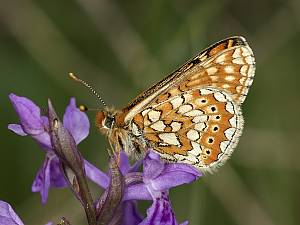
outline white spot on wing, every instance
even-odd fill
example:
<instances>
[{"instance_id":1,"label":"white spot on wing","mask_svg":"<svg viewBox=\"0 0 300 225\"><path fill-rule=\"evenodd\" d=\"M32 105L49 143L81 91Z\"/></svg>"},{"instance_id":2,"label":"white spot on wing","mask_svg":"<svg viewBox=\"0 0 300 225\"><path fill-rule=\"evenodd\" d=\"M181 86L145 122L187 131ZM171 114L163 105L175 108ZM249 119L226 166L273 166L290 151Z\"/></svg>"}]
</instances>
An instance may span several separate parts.
<instances>
[{"instance_id":1,"label":"white spot on wing","mask_svg":"<svg viewBox=\"0 0 300 225\"><path fill-rule=\"evenodd\" d=\"M220 148L222 152L225 152L227 148L230 143L230 141L222 141L220 144Z\"/></svg>"},{"instance_id":2,"label":"white spot on wing","mask_svg":"<svg viewBox=\"0 0 300 225\"><path fill-rule=\"evenodd\" d=\"M194 129L198 131L204 131L205 127L206 129L206 124L204 123L197 123L196 125L195 123Z\"/></svg>"},{"instance_id":3,"label":"white spot on wing","mask_svg":"<svg viewBox=\"0 0 300 225\"><path fill-rule=\"evenodd\" d=\"M225 94L224 96L224 94L220 92L218 92L214 93L214 95L215 99L219 101L220 102L226 102L227 101L226 96Z\"/></svg>"},{"instance_id":4,"label":"white spot on wing","mask_svg":"<svg viewBox=\"0 0 300 225\"><path fill-rule=\"evenodd\" d=\"M184 94L183 96L185 100L185 102L189 102L192 98L193 100L193 96L190 94Z\"/></svg>"},{"instance_id":5,"label":"white spot on wing","mask_svg":"<svg viewBox=\"0 0 300 225\"><path fill-rule=\"evenodd\" d=\"M176 163L177 159L176 161L175 158L171 155L164 153L158 152L161 157L161 158L171 161L175 161Z\"/></svg>"},{"instance_id":6,"label":"white spot on wing","mask_svg":"<svg viewBox=\"0 0 300 225\"><path fill-rule=\"evenodd\" d=\"M253 81L253 79L248 78L245 83L245 85L249 86L252 85Z\"/></svg>"},{"instance_id":7,"label":"white spot on wing","mask_svg":"<svg viewBox=\"0 0 300 225\"><path fill-rule=\"evenodd\" d=\"M250 56L246 56L248 57L245 57L246 62L249 64L254 64L254 57Z\"/></svg>"},{"instance_id":8,"label":"white spot on wing","mask_svg":"<svg viewBox=\"0 0 300 225\"><path fill-rule=\"evenodd\" d=\"M212 75L216 73L218 70L216 67L210 67L206 69L206 71L208 75Z\"/></svg>"},{"instance_id":9,"label":"white spot on wing","mask_svg":"<svg viewBox=\"0 0 300 225\"><path fill-rule=\"evenodd\" d=\"M192 141L191 143L193 148L191 149L193 150L188 151L188 154L191 154L197 157L198 156L202 153L201 147L199 143Z\"/></svg>"},{"instance_id":10,"label":"white spot on wing","mask_svg":"<svg viewBox=\"0 0 300 225\"><path fill-rule=\"evenodd\" d=\"M227 111L232 114L234 114L234 107L232 102L227 102L225 107L226 111Z\"/></svg>"},{"instance_id":11,"label":"white spot on wing","mask_svg":"<svg viewBox=\"0 0 300 225\"><path fill-rule=\"evenodd\" d=\"M237 48L234 52L232 56L233 58L237 58L241 57L241 53L242 53L240 48Z\"/></svg>"},{"instance_id":12,"label":"white spot on wing","mask_svg":"<svg viewBox=\"0 0 300 225\"><path fill-rule=\"evenodd\" d=\"M178 113L183 114L187 112L192 110L193 109L191 105L183 105L179 107Z\"/></svg>"},{"instance_id":13,"label":"white spot on wing","mask_svg":"<svg viewBox=\"0 0 300 225\"><path fill-rule=\"evenodd\" d=\"M235 88L238 94L239 93L242 91L243 87L244 86L236 86L236 88Z\"/></svg>"},{"instance_id":14,"label":"white spot on wing","mask_svg":"<svg viewBox=\"0 0 300 225\"><path fill-rule=\"evenodd\" d=\"M177 122L172 122L170 126L172 127L172 132L176 132L181 129L181 123Z\"/></svg>"},{"instance_id":15,"label":"white spot on wing","mask_svg":"<svg viewBox=\"0 0 300 225\"><path fill-rule=\"evenodd\" d=\"M175 98L170 101L173 107L173 108L177 108L182 105L183 101L184 100L180 97L177 97Z\"/></svg>"},{"instance_id":16,"label":"white spot on wing","mask_svg":"<svg viewBox=\"0 0 300 225\"><path fill-rule=\"evenodd\" d=\"M229 121L231 125L231 126L236 127L237 125L237 117L235 114L233 117L229 119Z\"/></svg>"},{"instance_id":17,"label":"white spot on wing","mask_svg":"<svg viewBox=\"0 0 300 225\"><path fill-rule=\"evenodd\" d=\"M234 81L235 79L235 77L233 76L227 75L229 76L225 76L225 80L228 81Z\"/></svg>"},{"instance_id":18,"label":"white spot on wing","mask_svg":"<svg viewBox=\"0 0 300 225\"><path fill-rule=\"evenodd\" d=\"M227 67L226 65L224 69L226 73L230 74L234 72L234 70L233 66L228 65Z\"/></svg>"},{"instance_id":19,"label":"white spot on wing","mask_svg":"<svg viewBox=\"0 0 300 225\"><path fill-rule=\"evenodd\" d=\"M158 135L161 140L167 144L172 145L180 146L180 142L178 140L175 134L173 133L162 133Z\"/></svg>"},{"instance_id":20,"label":"white spot on wing","mask_svg":"<svg viewBox=\"0 0 300 225\"><path fill-rule=\"evenodd\" d=\"M134 123L132 123L132 133L137 136L141 135L141 134L136 124Z\"/></svg>"},{"instance_id":21,"label":"white spot on wing","mask_svg":"<svg viewBox=\"0 0 300 225\"><path fill-rule=\"evenodd\" d=\"M226 57L226 55L225 54L221 54L223 55L218 56L215 61L217 63L221 63L225 61Z\"/></svg>"},{"instance_id":22,"label":"white spot on wing","mask_svg":"<svg viewBox=\"0 0 300 225\"><path fill-rule=\"evenodd\" d=\"M201 95L206 95L211 94L214 92L212 90L208 89L201 89L200 92Z\"/></svg>"},{"instance_id":23,"label":"white spot on wing","mask_svg":"<svg viewBox=\"0 0 300 225\"><path fill-rule=\"evenodd\" d=\"M166 126L163 122L163 121L160 120L154 123L150 126L151 128L157 131L164 131L164 130Z\"/></svg>"},{"instance_id":24,"label":"white spot on wing","mask_svg":"<svg viewBox=\"0 0 300 225\"><path fill-rule=\"evenodd\" d=\"M174 157L179 161L183 163L192 164L194 164L198 162L198 159L194 156L190 154L189 154L185 156L179 154L175 154Z\"/></svg>"},{"instance_id":25,"label":"white spot on wing","mask_svg":"<svg viewBox=\"0 0 300 225\"><path fill-rule=\"evenodd\" d=\"M249 65L243 65L240 69L240 73L245 76L249 75L247 74L248 66Z\"/></svg>"},{"instance_id":26,"label":"white spot on wing","mask_svg":"<svg viewBox=\"0 0 300 225\"><path fill-rule=\"evenodd\" d=\"M153 110L152 110L148 113L149 119L153 122L155 122L159 120L160 118L161 112Z\"/></svg>"},{"instance_id":27,"label":"white spot on wing","mask_svg":"<svg viewBox=\"0 0 300 225\"><path fill-rule=\"evenodd\" d=\"M200 116L196 116L192 121L195 123L199 123L208 121L208 116L206 115L202 115Z\"/></svg>"},{"instance_id":28,"label":"white spot on wing","mask_svg":"<svg viewBox=\"0 0 300 225\"><path fill-rule=\"evenodd\" d=\"M215 75L214 75L210 76L210 77L212 81L213 82L217 82L219 80L219 76Z\"/></svg>"},{"instance_id":29,"label":"white spot on wing","mask_svg":"<svg viewBox=\"0 0 300 225\"><path fill-rule=\"evenodd\" d=\"M191 131L190 129L187 133L188 140L189 139L191 140L194 141L198 140L200 136L198 132L198 131L192 129Z\"/></svg>"},{"instance_id":30,"label":"white spot on wing","mask_svg":"<svg viewBox=\"0 0 300 225\"><path fill-rule=\"evenodd\" d=\"M228 84L223 84L222 87L223 88L225 89L230 88L230 85Z\"/></svg>"},{"instance_id":31,"label":"white spot on wing","mask_svg":"<svg viewBox=\"0 0 300 225\"><path fill-rule=\"evenodd\" d=\"M249 47L242 47L242 55L245 56L243 57L248 56L253 54L251 48Z\"/></svg>"},{"instance_id":32,"label":"white spot on wing","mask_svg":"<svg viewBox=\"0 0 300 225\"><path fill-rule=\"evenodd\" d=\"M229 128L227 129L226 129L224 133L225 133L225 135L228 140L232 140L233 136L235 133L236 129L234 128Z\"/></svg>"},{"instance_id":33,"label":"white spot on wing","mask_svg":"<svg viewBox=\"0 0 300 225\"><path fill-rule=\"evenodd\" d=\"M248 74L249 78L250 77L254 76L255 70L255 66L254 65L250 65L249 67Z\"/></svg>"},{"instance_id":34,"label":"white spot on wing","mask_svg":"<svg viewBox=\"0 0 300 225\"><path fill-rule=\"evenodd\" d=\"M231 61L236 64L241 64L239 65L244 64L245 64L243 58L236 58Z\"/></svg>"},{"instance_id":35,"label":"white spot on wing","mask_svg":"<svg viewBox=\"0 0 300 225\"><path fill-rule=\"evenodd\" d=\"M240 84L244 85L243 84L246 82L247 78L248 77L243 77L239 80Z\"/></svg>"},{"instance_id":36,"label":"white spot on wing","mask_svg":"<svg viewBox=\"0 0 300 225\"><path fill-rule=\"evenodd\" d=\"M203 111L199 110L195 110L197 109L193 110L192 110L184 114L185 116L196 117L194 116L199 116L204 114Z\"/></svg>"}]
</instances>

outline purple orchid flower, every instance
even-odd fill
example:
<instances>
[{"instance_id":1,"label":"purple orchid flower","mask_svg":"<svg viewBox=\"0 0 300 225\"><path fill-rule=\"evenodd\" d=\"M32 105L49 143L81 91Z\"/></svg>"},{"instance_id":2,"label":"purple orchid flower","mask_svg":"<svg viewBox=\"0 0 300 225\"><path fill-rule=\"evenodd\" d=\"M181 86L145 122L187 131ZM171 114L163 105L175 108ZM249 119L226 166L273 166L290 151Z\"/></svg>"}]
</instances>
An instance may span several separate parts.
<instances>
[{"instance_id":1,"label":"purple orchid flower","mask_svg":"<svg viewBox=\"0 0 300 225\"><path fill-rule=\"evenodd\" d=\"M178 224L176 220L175 215L172 209L170 201L168 196L168 192L170 188L195 181L197 179L201 176L201 173L193 167L187 164L173 163L166 163L161 161L159 155L151 151L149 151L144 160L143 173L143 182L151 196L153 200L152 206L147 210L147 217L138 225L154 225L159 224L172 225L176 225ZM186 225L189 223L186 221L180 225Z\"/></svg>"},{"instance_id":2,"label":"purple orchid flower","mask_svg":"<svg viewBox=\"0 0 300 225\"><path fill-rule=\"evenodd\" d=\"M120 200L115 207L120 216L122 225L157 225L161 224L168 225L178 225L168 195L169 189L183 184L192 182L202 176L200 172L190 165L177 163L168 163L161 161L159 155L149 149L144 159L137 161L134 165L130 165L127 155L123 152L120 153L119 172L115 173L120 179L118 185L112 188L112 173L104 173L84 159L84 167L86 176L106 190L100 200L106 202L110 200L108 196L114 196L108 192L122 187L122 192L118 192L121 196ZM47 201L49 187L64 187L68 185L59 167L59 159L55 152L51 142L49 127L49 119L45 116L41 116L40 109L29 99L11 94L10 99L20 119L20 124L10 124L9 129L22 136L28 135L35 139L45 152L46 156L45 160L34 181L32 187L32 191L41 193L43 203ZM87 137L89 130L89 122L87 116L82 112L76 108L75 99L72 98L63 118L63 127L67 129L77 144ZM153 200L152 205L147 211L147 217L141 216L137 209L137 204L138 200ZM99 215L113 210L103 211L104 204L95 202L96 207L99 206ZM143 164L143 172L139 172L139 167ZM185 225L189 222L185 222L180 225ZM112 220L116 218L115 214ZM114 224L113 222L108 224Z\"/></svg>"},{"instance_id":3,"label":"purple orchid flower","mask_svg":"<svg viewBox=\"0 0 300 225\"><path fill-rule=\"evenodd\" d=\"M130 165L127 156L124 152L121 152L120 159L120 169L125 178L125 189L123 199L123 203L124 216L122 225L156 225L160 224L169 225L178 225L168 197L168 193L169 189L183 184L192 182L199 178L202 174L193 167L187 164L173 163L166 163L161 161L159 155L150 150L149 150L143 161L143 172L137 172L138 166L142 162L138 162L131 166ZM147 211L147 217L143 218L138 212L136 206L136 200L152 200L153 202L151 207ZM189 222L185 222L180 225L185 225Z\"/></svg>"},{"instance_id":4,"label":"purple orchid flower","mask_svg":"<svg viewBox=\"0 0 300 225\"><path fill-rule=\"evenodd\" d=\"M9 124L8 128L12 131L21 136L31 136L41 147L46 153L44 162L41 168L40 168L32 185L32 192L40 192L42 199L42 203L46 203L48 196L49 188L54 187L58 188L68 186L63 175L60 170L58 157L54 153L49 134L49 122L47 117L42 115L39 107L30 100L24 97L20 97L14 94L10 94L9 97L15 110L19 116L20 124ZM90 124L87 116L76 107L75 99L71 98L70 102L65 112L63 120L64 127L69 131L77 145L88 136ZM88 177L96 183L101 180L101 185L107 185L109 181L107 176L86 160L85 162L85 170Z\"/></svg>"},{"instance_id":5,"label":"purple orchid flower","mask_svg":"<svg viewBox=\"0 0 300 225\"><path fill-rule=\"evenodd\" d=\"M0 224L3 225L24 225L24 224L19 217L14 211L11 206L7 203L3 201L0 200Z\"/></svg>"},{"instance_id":6,"label":"purple orchid flower","mask_svg":"<svg viewBox=\"0 0 300 225\"><path fill-rule=\"evenodd\" d=\"M19 217L15 212L11 206L11 205L1 200L0 201L0 224L3 225L24 225L24 224ZM44 225L53 225L53 223L52 222L48 222L48 223Z\"/></svg>"}]
</instances>

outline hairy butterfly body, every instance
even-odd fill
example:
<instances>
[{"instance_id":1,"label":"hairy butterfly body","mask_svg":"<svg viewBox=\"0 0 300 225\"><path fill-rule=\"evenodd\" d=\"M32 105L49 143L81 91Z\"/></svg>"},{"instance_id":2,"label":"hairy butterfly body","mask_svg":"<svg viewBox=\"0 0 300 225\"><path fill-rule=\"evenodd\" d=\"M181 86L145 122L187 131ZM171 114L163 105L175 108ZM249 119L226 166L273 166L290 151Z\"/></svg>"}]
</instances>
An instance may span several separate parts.
<instances>
[{"instance_id":1,"label":"hairy butterfly body","mask_svg":"<svg viewBox=\"0 0 300 225\"><path fill-rule=\"evenodd\" d=\"M161 81L139 95L121 110L116 110L107 108L97 113L96 122L100 131L106 135L113 149L118 153L122 149L130 155L143 155L147 149L151 148L167 161L187 163L192 165L204 172L214 170L224 163L232 153L237 144L243 128L243 118L241 112L241 105L245 99L253 80L255 69L255 59L251 49L243 37L232 37L221 41L211 46L186 63Z\"/></svg>"}]
</instances>

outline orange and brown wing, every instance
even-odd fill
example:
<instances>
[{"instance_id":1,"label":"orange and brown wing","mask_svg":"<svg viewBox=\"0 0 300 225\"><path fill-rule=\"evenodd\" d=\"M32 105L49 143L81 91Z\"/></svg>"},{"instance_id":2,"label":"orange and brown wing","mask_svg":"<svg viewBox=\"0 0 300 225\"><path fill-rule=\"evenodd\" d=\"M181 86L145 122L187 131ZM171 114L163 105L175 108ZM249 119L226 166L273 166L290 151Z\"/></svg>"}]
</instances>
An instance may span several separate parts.
<instances>
[{"instance_id":1,"label":"orange and brown wing","mask_svg":"<svg viewBox=\"0 0 300 225\"><path fill-rule=\"evenodd\" d=\"M224 163L232 153L239 139L243 126L243 118L241 114L240 107L246 96L253 79L255 67L255 60L251 49L243 37L233 37L219 42L205 50L167 77L134 99L123 111L124 123L129 125L129 130L138 130L147 144L160 154L163 159L192 164L202 171L211 171Z\"/></svg>"},{"instance_id":2,"label":"orange and brown wing","mask_svg":"<svg viewBox=\"0 0 300 225\"><path fill-rule=\"evenodd\" d=\"M191 164L203 171L212 171L221 165L228 159L237 143L240 136L243 124L243 119L239 107L228 93L219 89L209 88L195 89L184 92L158 104L151 106L135 116L131 124L143 132L143 137L147 142L163 159Z\"/></svg>"},{"instance_id":3,"label":"orange and brown wing","mask_svg":"<svg viewBox=\"0 0 300 225\"><path fill-rule=\"evenodd\" d=\"M170 97L177 95L180 91L186 91L201 87L215 87L225 90L232 95L233 99L237 104L241 104L244 100L247 94L249 88L252 83L255 69L255 62L252 50L251 49L243 37L233 37L221 41L211 46L202 52L165 78L150 88L139 95L129 103L127 107L123 109L123 112L127 114L125 117L125 123L130 121L134 115L141 111L148 106L152 104L156 104L165 100Z\"/></svg>"}]
</instances>

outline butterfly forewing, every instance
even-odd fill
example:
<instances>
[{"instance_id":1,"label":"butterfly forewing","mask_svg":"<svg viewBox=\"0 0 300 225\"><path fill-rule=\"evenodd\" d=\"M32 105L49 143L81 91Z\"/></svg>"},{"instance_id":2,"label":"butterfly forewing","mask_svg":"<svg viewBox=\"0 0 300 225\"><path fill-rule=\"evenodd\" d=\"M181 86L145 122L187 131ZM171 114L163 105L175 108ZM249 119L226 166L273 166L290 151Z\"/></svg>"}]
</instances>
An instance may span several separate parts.
<instances>
[{"instance_id":1,"label":"butterfly forewing","mask_svg":"<svg viewBox=\"0 0 300 225\"><path fill-rule=\"evenodd\" d=\"M251 68L244 67L240 69L235 80L241 80L240 74L247 77L252 78L254 75L254 59L252 51L243 37L234 37L228 38L214 44L200 53L195 57L187 62L168 76L139 95L129 103L127 107L122 110L127 113L125 118L125 122L129 122L133 117L136 114L142 110L153 101L161 98L161 95L167 94L167 89L171 89L173 87L180 86L185 90L190 89L184 87L188 80L189 79L197 79L194 77L200 75L200 79L199 82L195 81L189 84L192 86L207 86L207 85L215 87L222 85L229 91L235 89L237 86L238 92L233 91L233 94L237 94L235 98L241 103L248 90L248 87L244 89L238 87L240 84L236 81L236 87L232 81L225 81L228 83L220 83L224 77L222 74L222 69L218 69L216 76L212 77L214 69L209 69L215 64L217 65L216 69L220 68L224 68L226 62L232 65L240 65L241 61L246 61L246 65L251 65ZM202 77L203 73L205 73L205 69L208 69L207 73L210 76ZM250 86L251 83L243 85ZM221 75L218 79L215 77ZM229 88L226 84L230 86Z\"/></svg>"},{"instance_id":2,"label":"butterfly forewing","mask_svg":"<svg viewBox=\"0 0 300 225\"><path fill-rule=\"evenodd\" d=\"M186 63L167 77L138 96L126 107L122 110L124 122L133 135L138 137L145 144L160 154L163 159L191 164L203 171L211 171L225 162L231 154L235 147L241 134L243 123L240 107L246 96L253 79L255 67L255 60L251 49L243 37L232 37L219 42L208 48Z\"/></svg>"}]
</instances>

